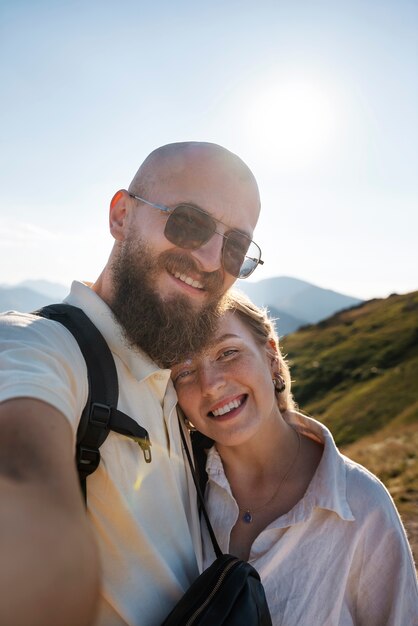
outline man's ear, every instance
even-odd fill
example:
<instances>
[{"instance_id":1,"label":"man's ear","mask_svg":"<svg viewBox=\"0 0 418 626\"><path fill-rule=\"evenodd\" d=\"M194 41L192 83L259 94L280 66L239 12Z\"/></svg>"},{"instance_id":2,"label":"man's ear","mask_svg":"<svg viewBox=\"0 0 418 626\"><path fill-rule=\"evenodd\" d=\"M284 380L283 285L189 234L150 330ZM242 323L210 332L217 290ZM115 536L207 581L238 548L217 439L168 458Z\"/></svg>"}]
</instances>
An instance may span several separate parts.
<instances>
[{"instance_id":1,"label":"man's ear","mask_svg":"<svg viewBox=\"0 0 418 626\"><path fill-rule=\"evenodd\" d=\"M109 224L111 235L117 240L122 242L125 238L125 229L129 207L130 196L126 190L119 190L114 195L110 203L109 218Z\"/></svg>"}]
</instances>

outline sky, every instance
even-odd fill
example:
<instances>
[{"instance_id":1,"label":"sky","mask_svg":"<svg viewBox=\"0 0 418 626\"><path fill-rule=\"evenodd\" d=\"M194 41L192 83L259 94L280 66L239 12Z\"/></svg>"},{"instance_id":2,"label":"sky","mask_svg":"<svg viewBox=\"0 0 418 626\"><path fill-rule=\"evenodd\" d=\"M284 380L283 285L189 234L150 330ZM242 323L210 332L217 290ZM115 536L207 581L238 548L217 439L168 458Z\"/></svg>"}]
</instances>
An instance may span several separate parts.
<instances>
[{"instance_id":1,"label":"sky","mask_svg":"<svg viewBox=\"0 0 418 626\"><path fill-rule=\"evenodd\" d=\"M108 230L108 203L116 190L127 187L143 159L157 146L176 141L203 140L221 144L241 156L252 169L259 184L263 210L253 238L262 247L264 263L249 280L257 281L276 276L292 276L345 294L365 299L418 290L418 2L411 0L212 0L203 3L198 0L80 0L0 0L0 284L15 284L28 279L42 279L70 286L72 279L95 280L106 262L113 242Z\"/></svg>"}]
</instances>

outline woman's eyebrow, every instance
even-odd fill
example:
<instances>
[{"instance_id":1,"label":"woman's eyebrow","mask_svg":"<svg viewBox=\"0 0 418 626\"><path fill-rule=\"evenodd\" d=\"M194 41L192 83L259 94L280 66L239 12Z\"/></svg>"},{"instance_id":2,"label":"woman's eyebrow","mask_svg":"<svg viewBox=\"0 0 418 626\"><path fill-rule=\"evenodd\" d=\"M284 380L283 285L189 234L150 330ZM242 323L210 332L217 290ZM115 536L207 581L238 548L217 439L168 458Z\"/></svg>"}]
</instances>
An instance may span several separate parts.
<instances>
[{"instance_id":1,"label":"woman's eyebrow","mask_svg":"<svg viewBox=\"0 0 418 626\"><path fill-rule=\"evenodd\" d=\"M238 335L233 333L226 333L220 336L215 338L216 343L221 342L228 339L238 338L238 339L242 338Z\"/></svg>"}]
</instances>

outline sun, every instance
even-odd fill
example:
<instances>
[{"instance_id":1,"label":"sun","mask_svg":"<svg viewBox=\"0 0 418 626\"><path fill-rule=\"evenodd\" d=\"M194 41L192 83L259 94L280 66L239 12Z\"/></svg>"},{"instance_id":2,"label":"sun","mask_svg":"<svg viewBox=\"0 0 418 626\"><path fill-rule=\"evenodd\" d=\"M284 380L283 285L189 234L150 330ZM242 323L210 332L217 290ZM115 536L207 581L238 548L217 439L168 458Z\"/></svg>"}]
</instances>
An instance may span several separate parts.
<instances>
[{"instance_id":1,"label":"sun","mask_svg":"<svg viewBox=\"0 0 418 626\"><path fill-rule=\"evenodd\" d=\"M337 124L337 116L336 105L331 92L315 82L305 80L280 80L259 89L249 107L247 128L253 143L267 155L274 156L276 165L289 168L300 167L312 164L316 160L322 158L333 142Z\"/></svg>"}]
</instances>

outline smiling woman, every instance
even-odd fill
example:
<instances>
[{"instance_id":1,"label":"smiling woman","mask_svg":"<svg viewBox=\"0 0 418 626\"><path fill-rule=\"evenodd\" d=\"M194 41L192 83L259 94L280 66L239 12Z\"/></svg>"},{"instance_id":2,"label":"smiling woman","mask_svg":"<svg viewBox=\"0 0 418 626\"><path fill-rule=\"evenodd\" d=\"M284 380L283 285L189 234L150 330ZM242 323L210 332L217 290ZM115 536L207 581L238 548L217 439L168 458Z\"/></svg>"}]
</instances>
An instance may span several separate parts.
<instances>
[{"instance_id":1,"label":"smiling woman","mask_svg":"<svg viewBox=\"0 0 418 626\"><path fill-rule=\"evenodd\" d=\"M307 165L325 153L332 143L337 125L337 108L335 97L330 88L322 86L318 81L303 79L275 79L260 89L250 106L248 112L247 128L252 135L255 146L260 146L267 155L273 157L279 166L298 167Z\"/></svg>"},{"instance_id":2,"label":"smiling woman","mask_svg":"<svg viewBox=\"0 0 418 626\"><path fill-rule=\"evenodd\" d=\"M321 423L297 411L292 400L290 371L281 353L272 320L241 293L230 291L225 299L217 330L209 347L173 367L172 376L181 409L198 432L193 433L198 466L205 467L208 478L204 495L208 514L222 551L247 560L260 572L274 626L298 626L310 624L393 626L418 623L418 586L411 552L400 518L386 489L374 476L339 452L329 430ZM208 567L214 560L213 548L206 527L202 525L204 566Z\"/></svg>"}]
</instances>

